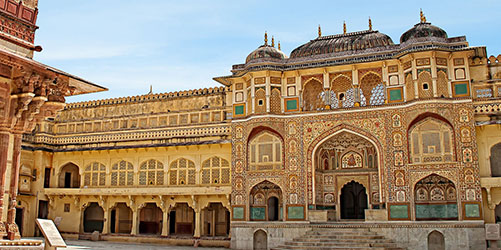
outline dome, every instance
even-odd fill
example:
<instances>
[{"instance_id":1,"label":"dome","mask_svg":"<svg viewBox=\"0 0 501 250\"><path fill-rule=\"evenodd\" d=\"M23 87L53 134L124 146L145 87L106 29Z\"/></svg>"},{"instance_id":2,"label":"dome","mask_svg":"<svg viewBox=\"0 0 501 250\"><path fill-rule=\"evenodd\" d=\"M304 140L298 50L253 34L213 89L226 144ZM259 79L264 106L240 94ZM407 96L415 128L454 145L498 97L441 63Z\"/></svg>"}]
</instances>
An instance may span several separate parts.
<instances>
[{"instance_id":1,"label":"dome","mask_svg":"<svg viewBox=\"0 0 501 250\"><path fill-rule=\"evenodd\" d=\"M389 45L393 45L393 41L389 36L378 31L368 30L364 31L354 32L349 33L327 36L321 36L295 49L291 53L290 58L308 57L309 56L341 52L350 51L359 51L374 48L385 47Z\"/></svg>"},{"instance_id":2,"label":"dome","mask_svg":"<svg viewBox=\"0 0 501 250\"><path fill-rule=\"evenodd\" d=\"M246 63L248 63L251 61L259 59L276 59L280 60L286 58L286 55L281 51L277 49L273 46L267 45L269 44L264 44L259 47L248 55L246 59Z\"/></svg>"},{"instance_id":3,"label":"dome","mask_svg":"<svg viewBox=\"0 0 501 250\"><path fill-rule=\"evenodd\" d=\"M448 37L446 32L442 29L427 22L423 21L413 26L414 27L405 32L400 38L400 43L406 43L406 42L422 38L433 38L441 40L446 40Z\"/></svg>"}]
</instances>

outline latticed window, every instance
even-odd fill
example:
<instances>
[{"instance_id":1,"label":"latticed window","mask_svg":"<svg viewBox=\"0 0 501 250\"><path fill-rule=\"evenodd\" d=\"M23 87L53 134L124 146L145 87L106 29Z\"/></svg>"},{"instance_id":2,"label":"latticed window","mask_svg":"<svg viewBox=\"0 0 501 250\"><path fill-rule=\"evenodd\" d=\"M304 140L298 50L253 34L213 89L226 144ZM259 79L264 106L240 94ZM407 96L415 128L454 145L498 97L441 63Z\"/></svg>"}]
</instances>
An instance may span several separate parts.
<instances>
[{"instance_id":1,"label":"latticed window","mask_svg":"<svg viewBox=\"0 0 501 250\"><path fill-rule=\"evenodd\" d=\"M86 167L84 173L84 186L104 186L106 183L106 169L105 165L102 164L97 162L93 162Z\"/></svg>"},{"instance_id":2,"label":"latticed window","mask_svg":"<svg viewBox=\"0 0 501 250\"><path fill-rule=\"evenodd\" d=\"M216 185L221 184L230 184L230 167L228 161L219 157L213 157L208 159L202 163L201 178L201 184L212 184Z\"/></svg>"},{"instance_id":3,"label":"latticed window","mask_svg":"<svg viewBox=\"0 0 501 250\"><path fill-rule=\"evenodd\" d=\"M132 163L123 160L117 163L116 163L112 166L111 173L111 185L114 186L130 186L134 184L134 171Z\"/></svg>"},{"instance_id":4,"label":"latticed window","mask_svg":"<svg viewBox=\"0 0 501 250\"><path fill-rule=\"evenodd\" d=\"M164 168L163 164L159 161L152 159L142 163L140 166L139 173L139 185L164 185Z\"/></svg>"},{"instance_id":5,"label":"latticed window","mask_svg":"<svg viewBox=\"0 0 501 250\"><path fill-rule=\"evenodd\" d=\"M169 177L169 185L192 185L196 184L196 174L195 165L193 161L188 160L184 158L181 158L174 161L170 164Z\"/></svg>"},{"instance_id":6,"label":"latticed window","mask_svg":"<svg viewBox=\"0 0 501 250\"><path fill-rule=\"evenodd\" d=\"M432 119L425 119L413 127L409 133L410 137L411 157L411 161L414 163L439 162L448 161L453 161L453 147L452 138L453 134L450 126L443 122Z\"/></svg>"},{"instance_id":7,"label":"latticed window","mask_svg":"<svg viewBox=\"0 0 501 250\"><path fill-rule=\"evenodd\" d=\"M267 170L282 169L282 144L280 139L276 136L267 132L265 132L257 136L252 139L249 144L250 160L250 171L262 171Z\"/></svg>"}]
</instances>

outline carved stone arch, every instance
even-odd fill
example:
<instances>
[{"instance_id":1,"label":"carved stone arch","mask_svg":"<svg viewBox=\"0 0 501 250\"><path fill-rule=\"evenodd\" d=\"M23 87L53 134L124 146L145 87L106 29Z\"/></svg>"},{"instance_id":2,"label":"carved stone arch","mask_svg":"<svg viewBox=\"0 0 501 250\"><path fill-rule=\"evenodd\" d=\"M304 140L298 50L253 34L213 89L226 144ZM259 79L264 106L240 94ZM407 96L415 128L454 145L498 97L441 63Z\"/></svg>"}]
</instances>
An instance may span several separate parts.
<instances>
[{"instance_id":1,"label":"carved stone arch","mask_svg":"<svg viewBox=\"0 0 501 250\"><path fill-rule=\"evenodd\" d=\"M412 136L412 133L416 127L429 121L436 122L440 124L444 124L451 131L448 135L450 141L450 145L449 145L452 155L446 156L452 158L448 161L456 161L458 154L456 144L456 132L454 127L450 121L444 117L438 114L429 112L425 112L416 116L409 124L407 128L407 146L408 156L409 162L413 162L412 155L413 151L411 151L411 144L414 139ZM444 133L440 132L440 137ZM442 141L439 143L445 143L445 141ZM416 144L416 145L420 145L420 142ZM443 139L445 140L445 135ZM441 161L445 161L445 159Z\"/></svg>"},{"instance_id":2,"label":"carved stone arch","mask_svg":"<svg viewBox=\"0 0 501 250\"><path fill-rule=\"evenodd\" d=\"M63 167L64 168L66 165L71 164L72 164L78 167L79 171L79 174L82 175L84 167L81 167L73 161L67 161L63 164L60 164L58 168L55 169L55 176L59 176L60 173Z\"/></svg>"},{"instance_id":3,"label":"carved stone arch","mask_svg":"<svg viewBox=\"0 0 501 250\"><path fill-rule=\"evenodd\" d=\"M302 84L303 90L307 83L308 83L312 81L316 81L321 84L322 84L323 87L322 81L323 82L322 80L316 77L313 76L309 78L304 81L303 82Z\"/></svg>"},{"instance_id":4,"label":"carved stone arch","mask_svg":"<svg viewBox=\"0 0 501 250\"><path fill-rule=\"evenodd\" d=\"M253 188L259 184L260 184L267 181L278 186L282 191L285 190L282 182L281 179L277 178L265 178L261 179L255 179L248 182L247 195L251 195L250 194Z\"/></svg>"},{"instance_id":5,"label":"carved stone arch","mask_svg":"<svg viewBox=\"0 0 501 250\"><path fill-rule=\"evenodd\" d=\"M490 147L489 150L489 160L490 164L489 167L491 171L491 176L494 177L500 177L501 175L501 142L498 142Z\"/></svg>"},{"instance_id":6,"label":"carved stone arch","mask_svg":"<svg viewBox=\"0 0 501 250\"><path fill-rule=\"evenodd\" d=\"M459 179L458 181L459 171L457 170L455 171L443 171L423 172L413 172L410 176L410 184L414 191L415 188L417 183L427 177L432 175L436 175L443 178L450 180L454 185L457 190L459 186Z\"/></svg>"},{"instance_id":7,"label":"carved stone arch","mask_svg":"<svg viewBox=\"0 0 501 250\"><path fill-rule=\"evenodd\" d=\"M382 78L381 74L373 70L370 70L366 72L361 76L360 77L359 79L361 80L362 79L368 75L370 74L374 74L379 77Z\"/></svg>"}]
</instances>

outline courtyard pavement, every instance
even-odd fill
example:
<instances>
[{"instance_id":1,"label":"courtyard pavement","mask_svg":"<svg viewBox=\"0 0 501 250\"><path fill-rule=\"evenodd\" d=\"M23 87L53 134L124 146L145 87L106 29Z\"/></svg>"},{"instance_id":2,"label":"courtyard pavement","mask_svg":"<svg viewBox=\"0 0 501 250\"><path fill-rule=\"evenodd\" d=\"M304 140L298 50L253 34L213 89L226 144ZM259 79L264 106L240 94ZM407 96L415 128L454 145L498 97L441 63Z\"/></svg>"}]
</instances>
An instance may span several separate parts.
<instances>
[{"instance_id":1,"label":"courtyard pavement","mask_svg":"<svg viewBox=\"0 0 501 250\"><path fill-rule=\"evenodd\" d=\"M217 250L229 250L226 248L208 248L202 247L194 248L196 247L178 246L172 246L156 244L140 243L123 243L103 241L93 242L95 241L79 240L65 240L68 247L67 250L119 250L136 250L134 249L143 250L159 250L163 249L172 250L176 249L183 250L194 249Z\"/></svg>"},{"instance_id":2,"label":"courtyard pavement","mask_svg":"<svg viewBox=\"0 0 501 250\"><path fill-rule=\"evenodd\" d=\"M172 250L186 250L190 249L211 250L230 250L227 248L218 248L196 247L198 248L187 246L173 246L157 244L147 243L141 243L119 242L99 241L77 240L65 240L68 248L58 248L58 250L115 250ZM43 238L31 238L29 239L43 240Z\"/></svg>"}]
</instances>

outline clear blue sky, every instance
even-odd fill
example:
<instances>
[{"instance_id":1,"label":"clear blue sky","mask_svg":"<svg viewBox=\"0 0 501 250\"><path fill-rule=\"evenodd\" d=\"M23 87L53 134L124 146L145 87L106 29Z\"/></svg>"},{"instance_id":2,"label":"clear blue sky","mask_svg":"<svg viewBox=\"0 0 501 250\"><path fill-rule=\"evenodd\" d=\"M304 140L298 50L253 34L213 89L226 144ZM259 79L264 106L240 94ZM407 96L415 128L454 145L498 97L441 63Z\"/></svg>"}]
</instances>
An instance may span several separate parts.
<instances>
[{"instance_id":1,"label":"clear blue sky","mask_svg":"<svg viewBox=\"0 0 501 250\"><path fill-rule=\"evenodd\" d=\"M419 8L423 9L428 21L444 29L450 37L465 35L471 46L485 45L489 54L501 54L501 34L500 30L501 0L470 1L448 0L436 1L300 1L228 1L208 0L204 1L126 0L40 0L37 24L41 28L37 31L35 43L45 49L36 55L35 59L108 88L107 92L70 97L67 101L71 102L146 94L151 84L155 93L218 86L211 77L228 75L233 64L244 63L247 55L263 43L264 30L281 42L282 50L287 54L300 45L316 37L318 24L322 26L323 35L342 33L342 24L345 19L349 32L367 29L368 16L372 18L373 28L390 36L398 44L400 35L419 21Z\"/></svg>"}]
</instances>

